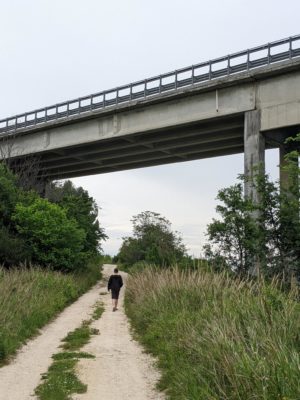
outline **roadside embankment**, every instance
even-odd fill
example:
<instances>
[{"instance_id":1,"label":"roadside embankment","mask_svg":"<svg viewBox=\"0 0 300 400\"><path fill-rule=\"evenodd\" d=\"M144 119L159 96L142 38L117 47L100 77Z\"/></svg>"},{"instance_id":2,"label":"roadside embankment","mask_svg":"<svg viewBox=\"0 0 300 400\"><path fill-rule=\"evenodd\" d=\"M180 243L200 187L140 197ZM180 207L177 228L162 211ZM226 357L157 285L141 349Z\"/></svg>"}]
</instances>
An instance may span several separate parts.
<instances>
[{"instance_id":1,"label":"roadside embankment","mask_svg":"<svg viewBox=\"0 0 300 400\"><path fill-rule=\"evenodd\" d=\"M101 277L99 265L94 264L90 264L82 273L66 274L38 268L20 269L13 269L7 270L0 267L0 366L7 362L10 356L15 354L16 350L31 337L39 332L37 331L53 318L67 306L96 283Z\"/></svg>"},{"instance_id":2,"label":"roadside embankment","mask_svg":"<svg viewBox=\"0 0 300 400\"><path fill-rule=\"evenodd\" d=\"M224 274L216 274L198 271L179 271L178 269L156 270L152 268L145 268L142 272L136 273L128 278L126 297L126 310L139 339L146 348L159 359L159 366L162 372L160 388L165 390L171 400L206 400L225 399L232 400L277 399L294 400L300 398L300 335L300 305L295 300L295 293L283 294L275 284L258 283L234 279Z\"/></svg>"}]
</instances>

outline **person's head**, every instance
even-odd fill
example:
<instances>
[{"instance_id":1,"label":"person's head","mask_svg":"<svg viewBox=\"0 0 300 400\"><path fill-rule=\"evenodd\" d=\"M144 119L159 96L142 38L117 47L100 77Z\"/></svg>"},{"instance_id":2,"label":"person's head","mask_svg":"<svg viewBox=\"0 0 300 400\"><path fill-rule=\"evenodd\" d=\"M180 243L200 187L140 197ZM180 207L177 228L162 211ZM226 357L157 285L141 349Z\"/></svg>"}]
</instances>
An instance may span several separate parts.
<instances>
[{"instance_id":1,"label":"person's head","mask_svg":"<svg viewBox=\"0 0 300 400\"><path fill-rule=\"evenodd\" d=\"M117 267L116 269L115 267L114 272L116 274L119 272Z\"/></svg>"}]
</instances>

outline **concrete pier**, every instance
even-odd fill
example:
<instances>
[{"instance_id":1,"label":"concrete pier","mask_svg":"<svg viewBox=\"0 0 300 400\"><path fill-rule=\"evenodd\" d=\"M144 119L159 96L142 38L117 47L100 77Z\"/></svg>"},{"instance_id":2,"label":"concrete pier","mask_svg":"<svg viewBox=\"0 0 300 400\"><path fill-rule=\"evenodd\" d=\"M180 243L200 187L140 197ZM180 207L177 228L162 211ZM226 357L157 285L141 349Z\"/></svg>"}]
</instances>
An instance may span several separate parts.
<instances>
[{"instance_id":1,"label":"concrete pier","mask_svg":"<svg viewBox=\"0 0 300 400\"><path fill-rule=\"evenodd\" d=\"M246 180L245 181L245 197L252 199L256 204L259 200L259 196L255 187L255 175L260 173L264 173L265 169L265 139L263 135L260 130L260 123L261 119L259 110L254 110L245 113L244 134L244 172Z\"/></svg>"}]
</instances>

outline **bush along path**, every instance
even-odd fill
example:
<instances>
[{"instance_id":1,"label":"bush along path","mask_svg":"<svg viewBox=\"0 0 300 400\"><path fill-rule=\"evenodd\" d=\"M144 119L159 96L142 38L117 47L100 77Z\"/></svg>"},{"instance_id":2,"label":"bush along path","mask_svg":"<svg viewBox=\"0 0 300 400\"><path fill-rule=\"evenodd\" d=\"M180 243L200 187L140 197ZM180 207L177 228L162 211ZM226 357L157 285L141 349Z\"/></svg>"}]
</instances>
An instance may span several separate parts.
<instances>
[{"instance_id":1,"label":"bush along path","mask_svg":"<svg viewBox=\"0 0 300 400\"><path fill-rule=\"evenodd\" d=\"M30 341L20 349L15 358L11 363L0 368L0 400L32 400L35 388L40 384L41 375L47 371L52 362L52 355L60 351L61 340L70 332L75 330L84 320L88 320L91 316L90 313L96 311L92 308L99 299L99 292L103 283L99 282L91 289L83 295L75 302L64 310L54 321L47 325L41 330L39 335Z\"/></svg>"}]
</instances>

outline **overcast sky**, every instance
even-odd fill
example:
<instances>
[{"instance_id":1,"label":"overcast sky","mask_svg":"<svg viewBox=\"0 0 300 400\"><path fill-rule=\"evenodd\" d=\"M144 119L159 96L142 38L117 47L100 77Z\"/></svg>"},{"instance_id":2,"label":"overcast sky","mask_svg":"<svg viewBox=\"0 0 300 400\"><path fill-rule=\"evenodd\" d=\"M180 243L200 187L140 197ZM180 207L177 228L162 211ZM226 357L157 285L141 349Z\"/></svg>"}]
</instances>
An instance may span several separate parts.
<instances>
[{"instance_id":1,"label":"overcast sky","mask_svg":"<svg viewBox=\"0 0 300 400\"><path fill-rule=\"evenodd\" d=\"M1 0L0 17L0 118L12 115L120 85L265 43L300 33L300 0L217 0L213 1L189 0L108 0ZM174 229L180 231L191 254L198 256L205 239L205 227L213 217L218 189L234 183L237 175L243 171L243 155L238 155L114 173L73 179L74 183L87 189L101 207L100 220L110 238L104 245L105 252L115 254L120 246L122 237L131 233L130 217L144 210L152 210L160 213L171 221ZM278 159L277 151L267 151L267 170L276 178Z\"/></svg>"}]
</instances>

